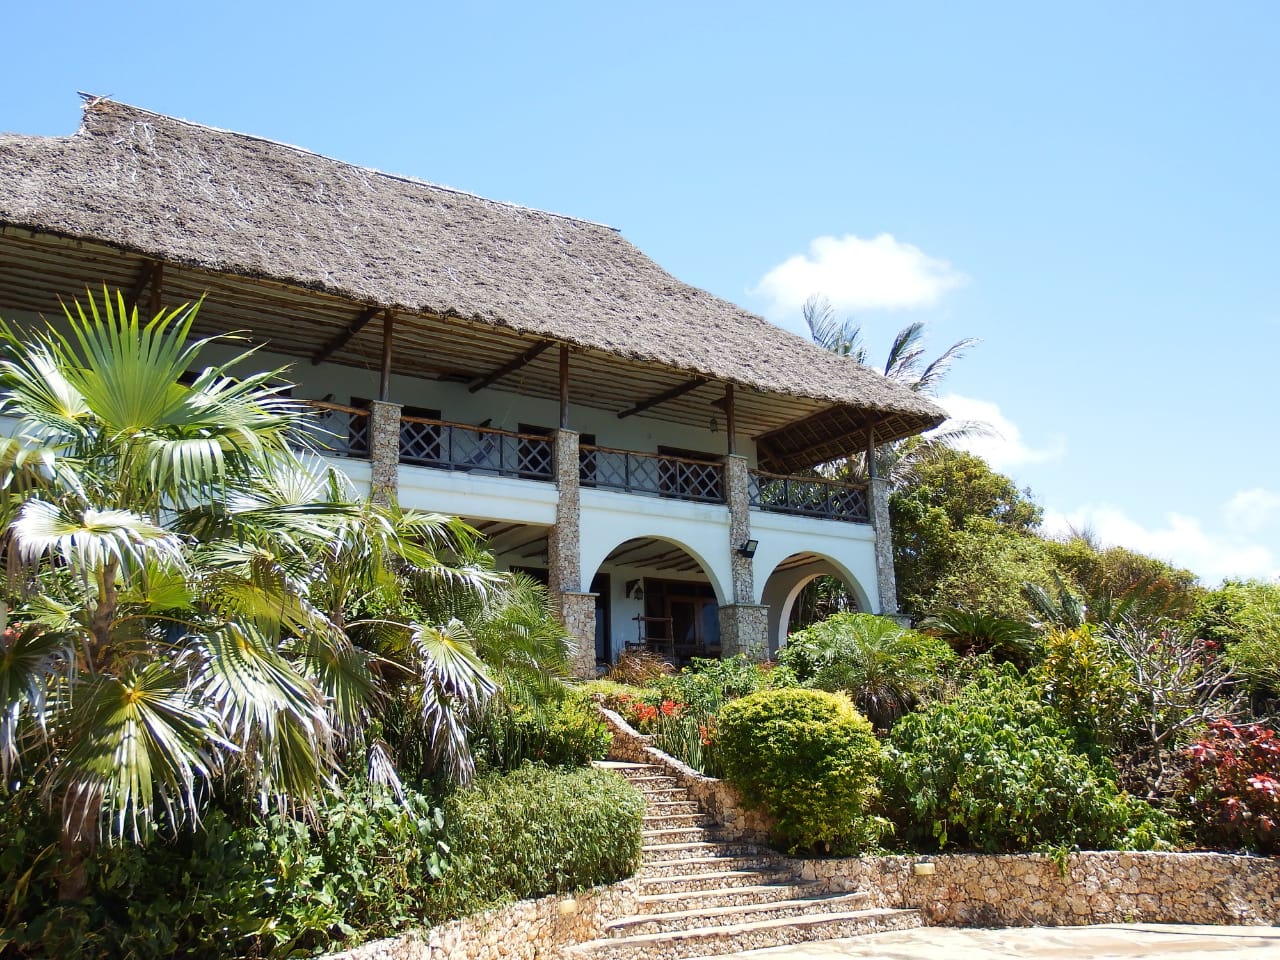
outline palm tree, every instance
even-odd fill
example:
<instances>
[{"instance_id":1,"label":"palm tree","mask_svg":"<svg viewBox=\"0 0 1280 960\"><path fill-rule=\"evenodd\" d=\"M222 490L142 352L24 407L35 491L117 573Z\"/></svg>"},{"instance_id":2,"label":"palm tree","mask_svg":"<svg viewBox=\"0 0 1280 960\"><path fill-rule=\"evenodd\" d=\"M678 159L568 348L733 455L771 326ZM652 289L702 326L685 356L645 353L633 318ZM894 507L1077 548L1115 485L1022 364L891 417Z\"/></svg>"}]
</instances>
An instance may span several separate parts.
<instances>
[{"instance_id":1,"label":"palm tree","mask_svg":"<svg viewBox=\"0 0 1280 960\"><path fill-rule=\"evenodd\" d=\"M924 343L925 324L914 322L901 329L894 339L882 369L883 375L914 392L933 396L949 371L952 363L978 342L977 338L965 338L953 344L933 360L926 362ZM925 436L879 445L876 452L876 472L897 487L908 477L913 464L929 457L941 447L948 447L966 437L989 434L990 426L972 421L949 421ZM839 319L829 299L815 294L804 303L802 313L812 339L822 348L864 365L871 365L860 325L851 318ZM830 466L833 473L863 481L869 474L865 454L861 452Z\"/></svg>"},{"instance_id":2,"label":"palm tree","mask_svg":"<svg viewBox=\"0 0 1280 960\"><path fill-rule=\"evenodd\" d=\"M232 376L252 350L216 367L199 365L205 341L190 337L200 303L160 313L149 322L106 293L65 308L64 329L17 330L0 321L0 414L16 423L11 435L0 439L0 540L12 573L0 612L0 771L5 789L18 780L42 782L45 799L61 814L66 899L84 892L86 854L99 839L141 841L159 826L192 826L216 781L230 778L263 803L304 804L355 747L371 748L371 769L393 779L368 731L388 706L386 676L411 677L428 730L464 714L453 705L480 703L496 688L488 671L456 624L399 624L409 651L397 660L351 642L345 615L359 594L397 583L387 571L482 594L500 579L475 560L474 531L448 518L362 504L342 476L305 461L304 408L285 397L278 370Z\"/></svg>"}]
</instances>

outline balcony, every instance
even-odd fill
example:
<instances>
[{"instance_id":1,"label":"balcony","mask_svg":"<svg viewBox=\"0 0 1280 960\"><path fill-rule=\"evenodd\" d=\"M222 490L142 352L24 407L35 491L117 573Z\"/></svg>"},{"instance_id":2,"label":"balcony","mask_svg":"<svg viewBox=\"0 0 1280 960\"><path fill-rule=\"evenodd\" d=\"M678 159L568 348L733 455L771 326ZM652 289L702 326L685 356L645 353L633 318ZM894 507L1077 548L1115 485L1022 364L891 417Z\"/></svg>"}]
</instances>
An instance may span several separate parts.
<instances>
[{"instance_id":1,"label":"balcony","mask_svg":"<svg viewBox=\"0 0 1280 960\"><path fill-rule=\"evenodd\" d=\"M868 493L866 484L853 484L822 478L779 475L753 470L750 474L748 486L750 506L763 511L866 524L870 522Z\"/></svg>"},{"instance_id":2,"label":"balcony","mask_svg":"<svg viewBox=\"0 0 1280 960\"><path fill-rule=\"evenodd\" d=\"M400 430L400 462L437 469L542 481L555 480L554 443L551 435L513 432L485 426L475 426L402 414ZM704 503L726 503L724 463L584 444L579 447L579 475L582 486L644 496ZM865 524L870 522L867 486L822 478L791 476L751 470L748 487L750 507L762 511ZM369 411L362 408L312 400L316 414L308 423L309 432L330 456L364 458L369 456Z\"/></svg>"},{"instance_id":3,"label":"balcony","mask_svg":"<svg viewBox=\"0 0 1280 960\"><path fill-rule=\"evenodd\" d=\"M580 448L580 483L584 486L622 491L627 493L707 503L725 503L724 464L669 455L645 453L583 444Z\"/></svg>"}]
</instances>

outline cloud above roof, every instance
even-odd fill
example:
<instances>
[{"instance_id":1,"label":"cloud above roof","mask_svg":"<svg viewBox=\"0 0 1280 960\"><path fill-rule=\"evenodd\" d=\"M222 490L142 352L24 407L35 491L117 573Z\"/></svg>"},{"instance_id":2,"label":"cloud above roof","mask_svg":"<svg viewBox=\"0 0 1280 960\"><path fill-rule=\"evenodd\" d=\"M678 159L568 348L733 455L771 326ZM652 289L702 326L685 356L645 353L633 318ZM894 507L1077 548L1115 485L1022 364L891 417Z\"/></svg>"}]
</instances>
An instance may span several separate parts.
<instances>
[{"instance_id":1,"label":"cloud above roof","mask_svg":"<svg viewBox=\"0 0 1280 960\"><path fill-rule=\"evenodd\" d=\"M913 244L900 241L890 234L882 233L869 240L849 233L842 237L821 236L811 242L807 253L793 255L767 272L751 293L762 297L771 303L770 314L787 314L797 312L809 297L818 294L826 297L838 310L915 309L935 306L947 292L967 282L967 277L946 260L930 256Z\"/></svg>"}]
</instances>

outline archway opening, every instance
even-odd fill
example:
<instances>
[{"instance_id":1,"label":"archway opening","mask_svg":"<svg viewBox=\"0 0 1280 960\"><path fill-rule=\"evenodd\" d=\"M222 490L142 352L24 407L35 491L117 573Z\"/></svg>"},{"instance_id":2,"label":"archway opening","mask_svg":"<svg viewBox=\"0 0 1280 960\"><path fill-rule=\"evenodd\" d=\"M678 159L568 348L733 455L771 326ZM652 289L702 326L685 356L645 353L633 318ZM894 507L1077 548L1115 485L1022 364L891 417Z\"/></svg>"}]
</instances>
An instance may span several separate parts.
<instances>
[{"instance_id":1,"label":"archway opening","mask_svg":"<svg viewBox=\"0 0 1280 960\"><path fill-rule=\"evenodd\" d=\"M776 653L791 632L802 629L835 613L866 611L870 609L865 591L850 573L829 558L810 552L801 552L788 557L776 566L766 582L762 600L769 609L769 627L770 653Z\"/></svg>"},{"instance_id":2,"label":"archway opening","mask_svg":"<svg viewBox=\"0 0 1280 960\"><path fill-rule=\"evenodd\" d=\"M603 602L598 603L598 656L606 663L615 662L624 652L644 650L680 666L695 657L714 658L721 655L719 609L723 597L717 584L701 560L683 545L664 538L644 537L627 540L613 549L600 564L593 579L593 592L601 593Z\"/></svg>"}]
</instances>

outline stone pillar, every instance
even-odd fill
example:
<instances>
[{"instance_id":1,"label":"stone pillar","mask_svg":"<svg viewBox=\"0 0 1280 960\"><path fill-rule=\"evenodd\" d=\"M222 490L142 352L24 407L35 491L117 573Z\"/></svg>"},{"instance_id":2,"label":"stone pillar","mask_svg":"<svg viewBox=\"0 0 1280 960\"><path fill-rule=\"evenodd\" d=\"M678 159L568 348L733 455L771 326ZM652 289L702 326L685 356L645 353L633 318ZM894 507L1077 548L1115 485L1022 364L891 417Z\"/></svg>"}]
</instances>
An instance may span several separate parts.
<instances>
[{"instance_id":1,"label":"stone pillar","mask_svg":"<svg viewBox=\"0 0 1280 960\"><path fill-rule=\"evenodd\" d=\"M732 582L731 587L733 604L751 604L754 600L753 575L753 558L744 556L739 551L739 547L750 538L749 470L745 457L730 454L724 458L724 469L729 517L729 542Z\"/></svg>"},{"instance_id":2,"label":"stone pillar","mask_svg":"<svg viewBox=\"0 0 1280 960\"><path fill-rule=\"evenodd\" d=\"M889 495L888 482L881 478L873 476L868 485L871 517L875 535L875 554L876 560L879 613L886 616L898 616L898 606L888 499Z\"/></svg>"},{"instance_id":3,"label":"stone pillar","mask_svg":"<svg viewBox=\"0 0 1280 960\"><path fill-rule=\"evenodd\" d=\"M401 405L384 401L372 401L370 411L369 436L369 454L371 465L371 495L374 500L384 503L395 500L398 492L398 473L400 453Z\"/></svg>"},{"instance_id":4,"label":"stone pillar","mask_svg":"<svg viewBox=\"0 0 1280 960\"><path fill-rule=\"evenodd\" d=\"M764 660L768 657L767 607L754 604L754 559L739 553L739 547L751 537L749 490L749 468L745 458L738 455L729 455L724 458L726 492L729 514L728 544L731 563L731 603L720 608L721 649L724 658L741 654L756 660Z\"/></svg>"},{"instance_id":5,"label":"stone pillar","mask_svg":"<svg viewBox=\"0 0 1280 960\"><path fill-rule=\"evenodd\" d=\"M574 662L580 676L594 676L595 655L594 594L582 593L580 543L580 480L579 433L561 428L554 435L554 459L558 496L556 519L548 538L549 589L563 623L576 640Z\"/></svg>"},{"instance_id":6,"label":"stone pillar","mask_svg":"<svg viewBox=\"0 0 1280 960\"><path fill-rule=\"evenodd\" d=\"M595 618L597 594L590 593L561 591L555 595L558 615L568 631L576 640L570 665L575 677L582 678L592 678L596 676Z\"/></svg>"},{"instance_id":7,"label":"stone pillar","mask_svg":"<svg viewBox=\"0 0 1280 960\"><path fill-rule=\"evenodd\" d=\"M719 611L721 635L721 656L726 658L741 654L759 662L768 659L768 607L763 605L737 603L721 607Z\"/></svg>"}]
</instances>

